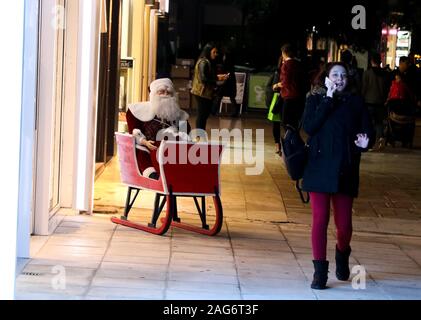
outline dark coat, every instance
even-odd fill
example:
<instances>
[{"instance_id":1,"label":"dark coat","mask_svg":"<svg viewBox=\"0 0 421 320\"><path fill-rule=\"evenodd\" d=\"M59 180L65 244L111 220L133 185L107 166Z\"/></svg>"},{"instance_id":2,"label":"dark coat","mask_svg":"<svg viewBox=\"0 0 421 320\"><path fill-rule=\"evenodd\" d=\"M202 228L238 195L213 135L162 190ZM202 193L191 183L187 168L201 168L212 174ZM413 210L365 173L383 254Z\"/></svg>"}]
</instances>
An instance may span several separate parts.
<instances>
[{"instance_id":1,"label":"dark coat","mask_svg":"<svg viewBox=\"0 0 421 320\"><path fill-rule=\"evenodd\" d=\"M234 97L235 99L237 92L237 88L236 81L235 70L231 70L228 79L222 84L220 89L219 91L219 95L222 97Z\"/></svg>"},{"instance_id":2,"label":"dark coat","mask_svg":"<svg viewBox=\"0 0 421 320\"><path fill-rule=\"evenodd\" d=\"M354 197L358 197L359 179L359 172L361 152L368 150L357 147L354 142L358 133L367 133L370 139L369 146L373 143L373 130L367 109L362 98L349 94L344 94L338 97L331 98L321 95L310 95L307 100L303 118L303 128L309 136L309 159L303 176L303 189L308 192L341 193Z\"/></svg>"}]
</instances>

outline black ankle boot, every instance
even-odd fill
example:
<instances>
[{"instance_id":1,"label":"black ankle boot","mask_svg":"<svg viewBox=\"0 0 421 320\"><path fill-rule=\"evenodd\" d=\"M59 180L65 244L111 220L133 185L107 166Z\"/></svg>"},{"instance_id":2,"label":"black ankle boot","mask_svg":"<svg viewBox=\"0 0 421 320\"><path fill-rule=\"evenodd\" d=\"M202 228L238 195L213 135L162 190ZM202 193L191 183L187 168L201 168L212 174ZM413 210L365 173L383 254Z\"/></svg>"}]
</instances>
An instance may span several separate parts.
<instances>
[{"instance_id":1,"label":"black ankle boot","mask_svg":"<svg viewBox=\"0 0 421 320\"><path fill-rule=\"evenodd\" d=\"M314 267L315 271L313 276L313 280L311 286L312 289L316 289L320 290L328 288L326 286L326 285L328 277L328 271L329 261L321 260L313 260Z\"/></svg>"},{"instance_id":2,"label":"black ankle boot","mask_svg":"<svg viewBox=\"0 0 421 320\"><path fill-rule=\"evenodd\" d=\"M349 262L349 257L351 252L351 248L350 247L345 251L343 252L339 250L337 246L336 247L336 252L335 256L336 264L336 275L337 279L342 281L346 281L348 280L350 275Z\"/></svg>"}]
</instances>

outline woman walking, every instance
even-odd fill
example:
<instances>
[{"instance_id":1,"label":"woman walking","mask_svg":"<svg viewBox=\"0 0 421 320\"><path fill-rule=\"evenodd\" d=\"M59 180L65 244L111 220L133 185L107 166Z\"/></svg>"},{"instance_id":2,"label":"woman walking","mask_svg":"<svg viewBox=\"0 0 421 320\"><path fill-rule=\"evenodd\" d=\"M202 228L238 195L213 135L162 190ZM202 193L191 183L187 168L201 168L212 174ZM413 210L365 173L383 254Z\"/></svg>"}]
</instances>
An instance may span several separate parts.
<instances>
[{"instance_id":1,"label":"woman walking","mask_svg":"<svg viewBox=\"0 0 421 320\"><path fill-rule=\"evenodd\" d=\"M350 275L349 264L349 258L351 251L350 243L352 235L352 211L353 199L358 196L359 180L359 172L361 152L367 151L374 140L372 126L367 109L362 98L352 94L352 90L348 85L348 73L346 65L342 63L333 63L327 66L326 73L327 77L321 77L324 81L324 90L317 89L308 97L303 117L303 128L309 136L309 157L303 179L303 189L310 193L312 213L312 228L311 235L313 255L313 262L315 270L311 288L316 289L325 289L328 277L327 244L327 231L330 213L330 206L332 202L337 233L336 256L336 276L338 280L347 281Z\"/></svg>"}]
</instances>

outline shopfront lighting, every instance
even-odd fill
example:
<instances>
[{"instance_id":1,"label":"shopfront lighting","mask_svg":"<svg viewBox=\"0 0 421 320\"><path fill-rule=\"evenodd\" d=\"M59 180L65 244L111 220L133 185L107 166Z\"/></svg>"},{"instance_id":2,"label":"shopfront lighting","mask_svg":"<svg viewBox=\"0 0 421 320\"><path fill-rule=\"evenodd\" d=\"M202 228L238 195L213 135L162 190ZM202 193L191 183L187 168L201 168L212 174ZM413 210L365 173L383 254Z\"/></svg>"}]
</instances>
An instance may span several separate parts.
<instances>
[{"instance_id":1,"label":"shopfront lighting","mask_svg":"<svg viewBox=\"0 0 421 320\"><path fill-rule=\"evenodd\" d=\"M145 0L145 6L153 7L155 4L155 0Z\"/></svg>"},{"instance_id":2,"label":"shopfront lighting","mask_svg":"<svg viewBox=\"0 0 421 320\"><path fill-rule=\"evenodd\" d=\"M170 12L170 0L159 0L159 6L162 8L160 9L163 15L165 16L165 14Z\"/></svg>"},{"instance_id":3,"label":"shopfront lighting","mask_svg":"<svg viewBox=\"0 0 421 320\"><path fill-rule=\"evenodd\" d=\"M161 11L160 10L157 14L159 19L160 18L163 19L167 17L167 14L165 12Z\"/></svg>"},{"instance_id":4,"label":"shopfront lighting","mask_svg":"<svg viewBox=\"0 0 421 320\"><path fill-rule=\"evenodd\" d=\"M161 11L161 6L160 2L156 1L154 7L150 8L155 10L155 15L159 18L164 18L165 16L165 12Z\"/></svg>"}]
</instances>

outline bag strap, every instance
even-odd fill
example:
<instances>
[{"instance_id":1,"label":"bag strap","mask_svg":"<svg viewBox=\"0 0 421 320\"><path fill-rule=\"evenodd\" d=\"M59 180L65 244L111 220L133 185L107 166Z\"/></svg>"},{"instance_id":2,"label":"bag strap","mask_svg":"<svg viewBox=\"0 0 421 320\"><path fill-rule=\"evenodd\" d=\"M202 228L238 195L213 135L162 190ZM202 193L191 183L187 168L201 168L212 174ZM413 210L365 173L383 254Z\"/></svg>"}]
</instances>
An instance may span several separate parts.
<instances>
[{"instance_id":1,"label":"bag strap","mask_svg":"<svg viewBox=\"0 0 421 320\"><path fill-rule=\"evenodd\" d=\"M297 180L296 183L296 189L298 192L303 203L307 204L308 202L309 204L310 198L309 194L307 191L306 194L307 194L305 198L303 192L303 191L300 185L300 180Z\"/></svg>"},{"instance_id":2,"label":"bag strap","mask_svg":"<svg viewBox=\"0 0 421 320\"><path fill-rule=\"evenodd\" d=\"M305 106L304 109L300 119L299 124L297 130L300 131L303 127L304 118L305 114ZM306 102L305 103L306 105Z\"/></svg>"}]
</instances>

